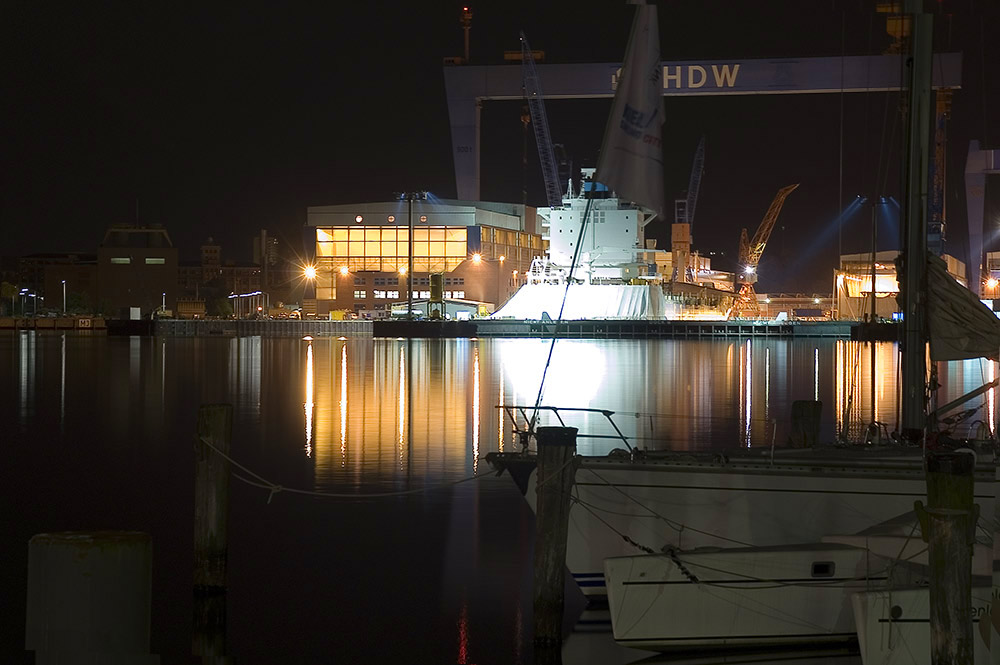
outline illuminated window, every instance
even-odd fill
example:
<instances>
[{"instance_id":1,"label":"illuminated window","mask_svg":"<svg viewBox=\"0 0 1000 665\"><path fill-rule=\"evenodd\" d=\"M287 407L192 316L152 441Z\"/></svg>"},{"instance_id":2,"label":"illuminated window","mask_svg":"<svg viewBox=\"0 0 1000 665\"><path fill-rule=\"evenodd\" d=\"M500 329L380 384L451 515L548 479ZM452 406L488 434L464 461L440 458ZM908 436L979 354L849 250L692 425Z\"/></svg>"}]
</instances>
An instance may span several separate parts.
<instances>
[{"instance_id":1,"label":"illuminated window","mask_svg":"<svg viewBox=\"0 0 1000 665\"><path fill-rule=\"evenodd\" d=\"M463 291L454 291L453 294L453 298L458 299L464 299L465 297L465 292Z\"/></svg>"},{"instance_id":2,"label":"illuminated window","mask_svg":"<svg viewBox=\"0 0 1000 665\"><path fill-rule=\"evenodd\" d=\"M357 299L366 299L367 297L367 292L364 290L355 290L354 293L354 298Z\"/></svg>"},{"instance_id":3,"label":"illuminated window","mask_svg":"<svg viewBox=\"0 0 1000 665\"><path fill-rule=\"evenodd\" d=\"M387 298L387 291L383 290L373 290L373 298L378 299L383 299Z\"/></svg>"},{"instance_id":4,"label":"illuminated window","mask_svg":"<svg viewBox=\"0 0 1000 665\"><path fill-rule=\"evenodd\" d=\"M122 265L126 265L131 263L131 257L113 257L109 260L111 264Z\"/></svg>"},{"instance_id":5,"label":"illuminated window","mask_svg":"<svg viewBox=\"0 0 1000 665\"><path fill-rule=\"evenodd\" d=\"M430 297L430 292L428 291L419 291L417 295L418 298L423 298L425 299Z\"/></svg>"},{"instance_id":6,"label":"illuminated window","mask_svg":"<svg viewBox=\"0 0 1000 665\"><path fill-rule=\"evenodd\" d=\"M161 257L145 257L145 264L150 265L165 265L165 258Z\"/></svg>"}]
</instances>

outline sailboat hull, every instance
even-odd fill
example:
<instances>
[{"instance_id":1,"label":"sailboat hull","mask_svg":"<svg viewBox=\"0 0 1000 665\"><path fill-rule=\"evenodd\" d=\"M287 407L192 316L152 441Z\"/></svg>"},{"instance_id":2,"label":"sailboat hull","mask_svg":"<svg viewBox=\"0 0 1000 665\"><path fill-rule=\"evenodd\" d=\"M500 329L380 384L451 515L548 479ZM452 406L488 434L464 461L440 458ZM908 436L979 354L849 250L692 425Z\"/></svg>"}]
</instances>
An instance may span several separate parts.
<instances>
[{"instance_id":1,"label":"sailboat hull","mask_svg":"<svg viewBox=\"0 0 1000 665\"><path fill-rule=\"evenodd\" d=\"M835 544L818 543L804 545L767 548L727 548L714 551L680 552L675 558L665 554L610 558L605 563L609 604L615 641L625 646L665 652L673 650L770 648L801 645L852 643L857 639L851 601L852 591L860 591L885 582L890 562L861 548Z\"/></svg>"},{"instance_id":2,"label":"sailboat hull","mask_svg":"<svg viewBox=\"0 0 1000 665\"><path fill-rule=\"evenodd\" d=\"M855 533L913 509L913 502L926 497L926 478L920 458L831 459L805 452L794 458L778 457L772 460L754 458L713 461L687 461L682 458L637 461L607 457L583 458L576 475L567 546L567 566L584 593L592 598L606 596L603 561L607 558L659 551L666 547L689 550L700 547L765 546L815 542L830 533ZM977 497L985 524L993 518L993 472L982 469L976 476ZM535 509L535 471L523 469L520 483L530 506Z\"/></svg>"}]
</instances>

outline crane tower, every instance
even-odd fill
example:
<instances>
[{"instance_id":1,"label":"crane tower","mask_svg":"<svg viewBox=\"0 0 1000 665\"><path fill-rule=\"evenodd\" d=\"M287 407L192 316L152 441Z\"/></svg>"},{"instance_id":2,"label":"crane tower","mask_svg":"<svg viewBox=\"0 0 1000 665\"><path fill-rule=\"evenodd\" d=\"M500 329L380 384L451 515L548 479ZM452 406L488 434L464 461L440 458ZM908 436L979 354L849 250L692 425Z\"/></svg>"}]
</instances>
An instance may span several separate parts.
<instances>
[{"instance_id":1,"label":"crane tower","mask_svg":"<svg viewBox=\"0 0 1000 665\"><path fill-rule=\"evenodd\" d=\"M757 280L757 267L779 214L788 195L800 185L794 183L779 190L752 239L748 239L747 228L742 229L739 248L739 263L736 281L738 288L736 299L730 311L730 318L759 318L760 311L754 286Z\"/></svg>"},{"instance_id":2,"label":"crane tower","mask_svg":"<svg viewBox=\"0 0 1000 665\"><path fill-rule=\"evenodd\" d=\"M563 189L559 181L558 168L552 143L540 85L534 62L534 54L530 47L523 31L520 34L522 53L522 71L524 91L530 113L531 122L533 126L545 185L548 205L553 208L562 206Z\"/></svg>"}]
</instances>

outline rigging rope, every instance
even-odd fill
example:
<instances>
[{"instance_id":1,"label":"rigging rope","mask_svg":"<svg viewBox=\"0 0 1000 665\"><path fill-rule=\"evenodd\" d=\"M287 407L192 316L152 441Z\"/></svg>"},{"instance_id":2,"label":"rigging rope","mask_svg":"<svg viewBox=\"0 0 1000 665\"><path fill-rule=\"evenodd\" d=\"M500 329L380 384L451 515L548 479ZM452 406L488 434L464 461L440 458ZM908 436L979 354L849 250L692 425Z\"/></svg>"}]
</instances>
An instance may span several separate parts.
<instances>
[{"instance_id":1,"label":"rigging rope","mask_svg":"<svg viewBox=\"0 0 1000 665\"><path fill-rule=\"evenodd\" d=\"M558 328L563 316L565 306L568 296L569 289L573 282L573 276L584 240L587 220L592 206L593 198L588 198L581 223L580 230L568 274L565 288L558 315L555 321L555 328L540 383L531 419L528 425L528 431L533 432L543 394L544 384L551 362L558 334Z\"/></svg>"}]
</instances>

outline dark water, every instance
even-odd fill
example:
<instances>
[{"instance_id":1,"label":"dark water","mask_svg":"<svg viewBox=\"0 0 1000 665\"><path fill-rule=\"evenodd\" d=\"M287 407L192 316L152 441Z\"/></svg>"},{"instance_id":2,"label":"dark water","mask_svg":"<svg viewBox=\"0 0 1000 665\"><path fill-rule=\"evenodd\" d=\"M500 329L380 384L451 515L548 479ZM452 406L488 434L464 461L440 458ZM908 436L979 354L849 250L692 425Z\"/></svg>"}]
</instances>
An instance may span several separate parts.
<instances>
[{"instance_id":1,"label":"dark water","mask_svg":"<svg viewBox=\"0 0 1000 665\"><path fill-rule=\"evenodd\" d=\"M234 404L233 457L258 474L281 486L350 496L339 498L279 493L267 504L268 492L236 481L232 486L229 559L229 651L241 663L531 663L531 567L533 515L507 477L496 478L479 458L487 452L517 448L497 403L534 403L549 344L540 340L194 339L7 333L0 337L0 406L3 501L0 585L5 610L0 645L5 661L22 663L28 539L45 531L123 529L149 532L154 544L152 651L168 663L190 663L193 481L193 437L199 405L223 401ZM896 355L890 344L876 348L873 384L869 348L848 342L765 341L559 341L546 382L544 404L616 410L615 421L635 446L676 449L762 447L785 441L792 400L818 398L824 402L823 438L832 439L836 431L858 432L873 413L879 421L895 421ZM609 634L575 634L564 647L565 664L632 662L648 654L616 648ZM977 386L996 371L992 363L969 361L944 366L942 400ZM584 433L609 433L602 416L567 418ZM580 439L581 452L601 452L622 444L604 439ZM993 427L996 405L991 394L973 418ZM572 625L583 604L576 593L569 595L567 625ZM385 498L363 496L418 489L426 492Z\"/></svg>"}]
</instances>

